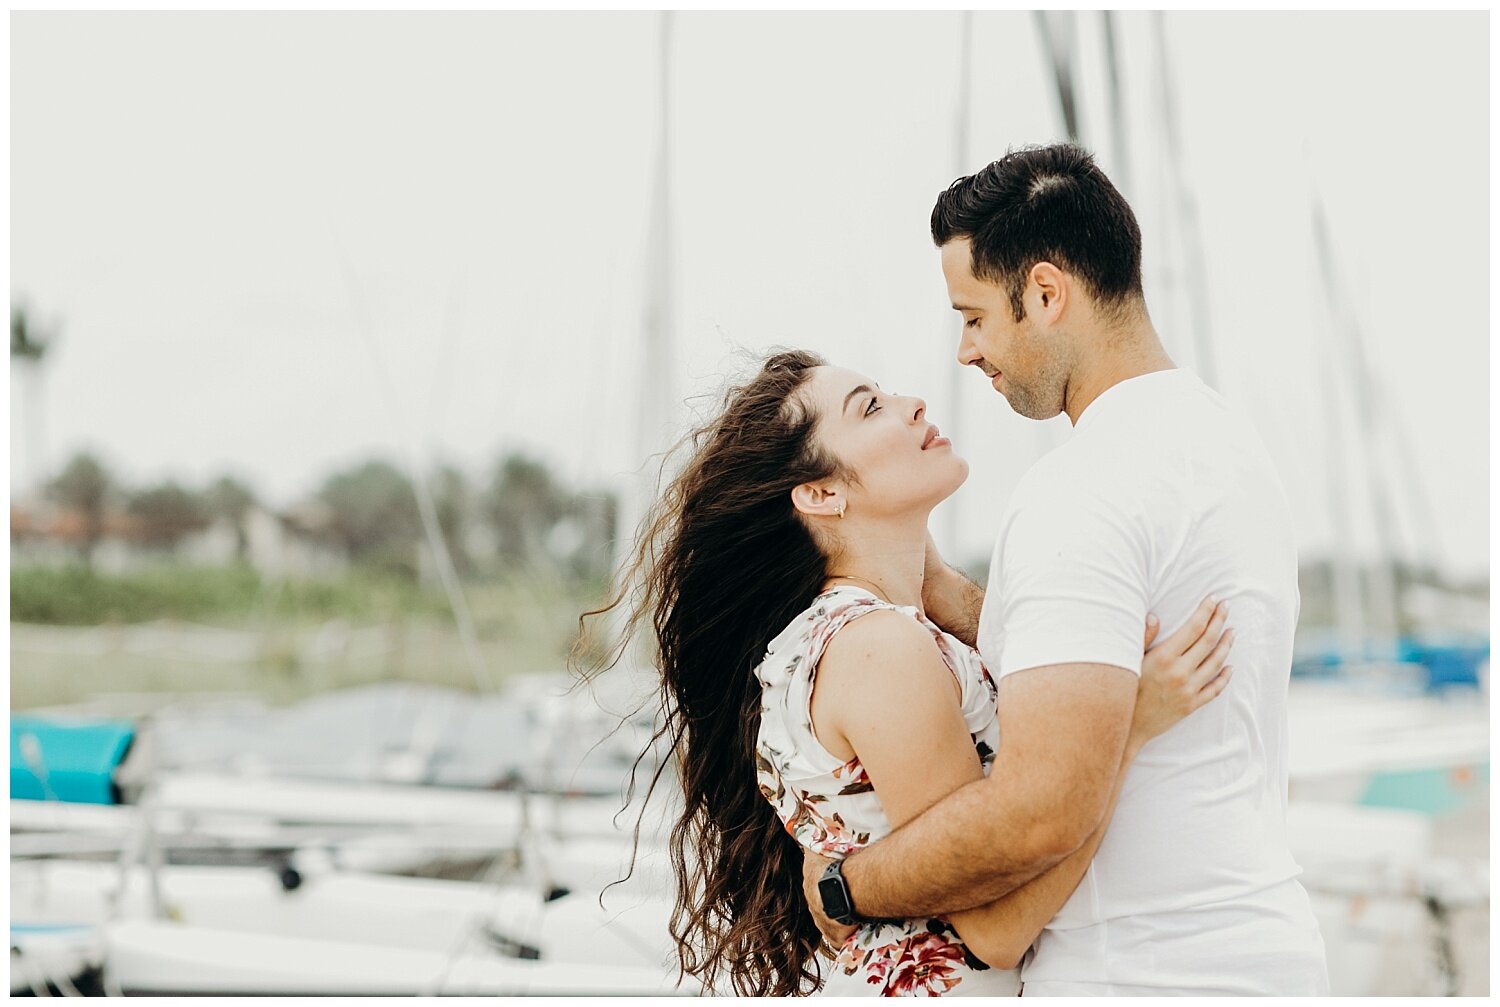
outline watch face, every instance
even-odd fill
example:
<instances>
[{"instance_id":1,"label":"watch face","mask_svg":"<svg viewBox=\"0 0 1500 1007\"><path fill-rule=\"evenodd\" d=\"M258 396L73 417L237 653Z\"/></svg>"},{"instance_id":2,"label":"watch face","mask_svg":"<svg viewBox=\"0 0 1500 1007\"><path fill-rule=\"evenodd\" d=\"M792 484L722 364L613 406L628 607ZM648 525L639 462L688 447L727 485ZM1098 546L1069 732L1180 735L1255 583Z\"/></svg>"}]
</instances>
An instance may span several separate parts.
<instances>
[{"instance_id":1,"label":"watch face","mask_svg":"<svg viewBox=\"0 0 1500 1007\"><path fill-rule=\"evenodd\" d=\"M837 922L848 922L852 915L852 908L841 877L834 876L821 878L818 885L825 915Z\"/></svg>"}]
</instances>

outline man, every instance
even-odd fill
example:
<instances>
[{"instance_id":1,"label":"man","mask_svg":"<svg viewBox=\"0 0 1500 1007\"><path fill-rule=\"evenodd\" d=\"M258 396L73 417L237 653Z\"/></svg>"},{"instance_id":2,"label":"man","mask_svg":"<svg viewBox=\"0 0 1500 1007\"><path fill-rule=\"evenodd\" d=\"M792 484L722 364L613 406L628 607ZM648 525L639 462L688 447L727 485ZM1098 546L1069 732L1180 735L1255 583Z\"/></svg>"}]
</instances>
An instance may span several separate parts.
<instances>
[{"instance_id":1,"label":"man","mask_svg":"<svg viewBox=\"0 0 1500 1007\"><path fill-rule=\"evenodd\" d=\"M1069 901L1037 939L1021 968L1025 995L1308 995L1328 992L1323 946L1286 839L1286 692L1299 599L1294 539L1286 496L1258 435L1220 396L1168 358L1154 330L1141 292L1141 235L1131 209L1085 150L1066 144L1016 151L942 193L931 223L952 305L964 319L958 362L980 368L1019 414L1040 420L1066 412L1075 434L1024 476L1004 514L984 593L931 555L923 602L933 619L978 647L1000 686L1001 749L990 775L951 794L890 836L849 857L838 870L809 857L807 895L826 935L848 934L820 910L848 919L935 915L981 906L1021 886L1080 847L1101 822L1129 727L1141 665L1140 628L1153 611L1169 634L1210 594L1228 604L1234 674L1222 695L1149 744L1135 760L1094 863Z\"/></svg>"}]
</instances>

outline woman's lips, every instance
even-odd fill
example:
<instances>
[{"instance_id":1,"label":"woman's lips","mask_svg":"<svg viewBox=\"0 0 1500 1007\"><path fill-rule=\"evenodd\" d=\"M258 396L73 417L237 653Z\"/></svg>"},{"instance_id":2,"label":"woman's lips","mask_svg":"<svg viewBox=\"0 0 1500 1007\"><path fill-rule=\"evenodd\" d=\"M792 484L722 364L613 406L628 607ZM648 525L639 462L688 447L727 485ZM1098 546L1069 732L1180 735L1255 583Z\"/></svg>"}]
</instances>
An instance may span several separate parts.
<instances>
[{"instance_id":1,"label":"woman's lips","mask_svg":"<svg viewBox=\"0 0 1500 1007\"><path fill-rule=\"evenodd\" d=\"M923 451L935 446L946 446L951 443L948 439L940 435L937 427L934 425L929 428L928 434L921 447Z\"/></svg>"}]
</instances>

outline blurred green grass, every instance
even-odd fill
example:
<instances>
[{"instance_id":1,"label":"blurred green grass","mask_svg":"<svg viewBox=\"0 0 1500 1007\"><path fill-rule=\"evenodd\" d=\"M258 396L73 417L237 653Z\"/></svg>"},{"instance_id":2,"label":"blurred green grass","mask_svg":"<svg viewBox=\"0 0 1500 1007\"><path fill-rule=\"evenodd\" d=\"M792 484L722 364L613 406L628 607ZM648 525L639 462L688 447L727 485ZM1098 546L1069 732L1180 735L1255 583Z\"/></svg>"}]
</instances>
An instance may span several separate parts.
<instances>
[{"instance_id":1,"label":"blurred green grass","mask_svg":"<svg viewBox=\"0 0 1500 1007\"><path fill-rule=\"evenodd\" d=\"M13 710L76 703L108 695L198 693L253 693L281 706L326 691L377 682L405 681L470 689L480 689L443 593L391 575L363 572L324 581L265 581L247 568L164 567L128 575L103 575L76 568L11 570L11 706ZM534 571L464 585L489 683L498 689L512 675L564 669L578 630L578 615L604 596L604 584L569 581Z\"/></svg>"},{"instance_id":2,"label":"blurred green grass","mask_svg":"<svg viewBox=\"0 0 1500 1007\"><path fill-rule=\"evenodd\" d=\"M332 580L268 581L248 566L207 567L163 565L123 574L101 574L76 564L67 566L13 568L11 572L11 622L82 626L167 619L208 620L229 624L266 614L310 618L356 618L398 614L439 614L449 609L442 593L423 589L411 579L370 571L357 571Z\"/></svg>"}]
</instances>

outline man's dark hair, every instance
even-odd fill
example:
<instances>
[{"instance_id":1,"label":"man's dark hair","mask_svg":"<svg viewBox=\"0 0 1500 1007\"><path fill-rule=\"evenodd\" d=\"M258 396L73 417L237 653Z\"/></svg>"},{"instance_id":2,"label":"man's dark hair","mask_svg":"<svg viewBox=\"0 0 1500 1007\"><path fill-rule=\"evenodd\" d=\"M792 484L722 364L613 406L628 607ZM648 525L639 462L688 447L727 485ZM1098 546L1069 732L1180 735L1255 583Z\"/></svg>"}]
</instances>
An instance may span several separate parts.
<instances>
[{"instance_id":1,"label":"man's dark hair","mask_svg":"<svg viewBox=\"0 0 1500 1007\"><path fill-rule=\"evenodd\" d=\"M1006 287L1017 322L1026 317L1022 297L1030 270L1038 261L1048 261L1079 278L1102 310L1118 318L1143 296L1141 277L1141 234L1132 209L1085 149L1070 143L1016 149L973 175L960 178L939 195L931 217L931 233L937 246L965 237L971 241L971 268L975 276Z\"/></svg>"}]
</instances>

